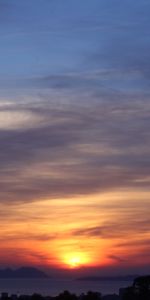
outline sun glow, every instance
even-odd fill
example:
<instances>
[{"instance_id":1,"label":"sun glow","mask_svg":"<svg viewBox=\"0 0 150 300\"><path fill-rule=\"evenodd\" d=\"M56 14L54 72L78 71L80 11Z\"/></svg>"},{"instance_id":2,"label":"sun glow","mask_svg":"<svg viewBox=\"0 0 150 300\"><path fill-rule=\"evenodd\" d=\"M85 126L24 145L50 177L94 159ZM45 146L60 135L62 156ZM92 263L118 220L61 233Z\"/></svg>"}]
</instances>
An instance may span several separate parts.
<instances>
[{"instance_id":1,"label":"sun glow","mask_svg":"<svg viewBox=\"0 0 150 300\"><path fill-rule=\"evenodd\" d=\"M73 268L75 268L79 266L80 266L81 262L82 264L80 257L74 257L70 258L69 262L68 260L69 265Z\"/></svg>"},{"instance_id":2,"label":"sun glow","mask_svg":"<svg viewBox=\"0 0 150 300\"><path fill-rule=\"evenodd\" d=\"M71 268L78 268L84 265L88 264L89 261L85 254L81 253L74 253L66 255L64 261L65 265L69 266Z\"/></svg>"}]
</instances>

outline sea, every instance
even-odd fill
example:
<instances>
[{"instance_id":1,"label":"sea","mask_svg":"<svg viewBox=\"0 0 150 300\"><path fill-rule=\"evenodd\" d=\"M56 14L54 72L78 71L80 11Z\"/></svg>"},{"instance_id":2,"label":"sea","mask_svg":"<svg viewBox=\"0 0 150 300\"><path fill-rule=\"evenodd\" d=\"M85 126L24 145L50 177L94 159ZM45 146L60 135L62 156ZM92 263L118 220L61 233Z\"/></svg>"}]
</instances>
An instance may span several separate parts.
<instances>
[{"instance_id":1,"label":"sea","mask_svg":"<svg viewBox=\"0 0 150 300\"><path fill-rule=\"evenodd\" d=\"M91 290L92 291L101 292L102 295L111 294L115 293L119 295L119 289L122 288L126 287L132 284L132 282L130 281L92 281L69 279L55 279L49 278L47 279L0 279L0 293L5 292L7 292L10 296L11 294L24 295L31 295L35 293L36 293L40 294L44 296L55 296L61 293L65 290L67 290L72 293L76 293L76 295L79 295L83 293L86 293Z\"/></svg>"}]
</instances>

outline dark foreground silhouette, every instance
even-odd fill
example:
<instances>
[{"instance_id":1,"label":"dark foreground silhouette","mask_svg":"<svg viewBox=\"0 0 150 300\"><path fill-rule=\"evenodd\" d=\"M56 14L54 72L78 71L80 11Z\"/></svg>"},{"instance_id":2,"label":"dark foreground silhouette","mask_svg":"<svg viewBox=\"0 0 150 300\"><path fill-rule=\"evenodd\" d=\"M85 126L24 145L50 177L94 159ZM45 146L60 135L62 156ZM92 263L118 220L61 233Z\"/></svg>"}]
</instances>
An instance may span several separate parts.
<instances>
[{"instance_id":1,"label":"dark foreground silhouette","mask_svg":"<svg viewBox=\"0 0 150 300\"><path fill-rule=\"evenodd\" d=\"M1 300L150 300L150 274L149 276L145 276L137 277L134 281L132 285L126 288L121 288L119 291L119 295L115 294L102 296L101 293L89 291L87 294L82 293L79 297L75 294L68 292L70 291L65 291L61 293L57 296L43 296L39 294L34 294L30 296L28 295L13 295L9 296L8 293L2 293L0 299Z\"/></svg>"},{"instance_id":2,"label":"dark foreground silhouette","mask_svg":"<svg viewBox=\"0 0 150 300\"><path fill-rule=\"evenodd\" d=\"M132 286L125 289L124 288L122 300L150 300L150 274L149 276L145 276L139 277L135 279Z\"/></svg>"}]
</instances>

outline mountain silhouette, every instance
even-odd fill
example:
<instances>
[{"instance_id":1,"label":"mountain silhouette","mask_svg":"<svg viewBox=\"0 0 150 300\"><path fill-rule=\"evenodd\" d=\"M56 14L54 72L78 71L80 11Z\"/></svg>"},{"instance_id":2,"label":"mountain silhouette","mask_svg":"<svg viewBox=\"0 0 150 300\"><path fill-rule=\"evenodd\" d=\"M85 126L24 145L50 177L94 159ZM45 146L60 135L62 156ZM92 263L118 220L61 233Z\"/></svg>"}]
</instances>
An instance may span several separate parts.
<instances>
[{"instance_id":1,"label":"mountain silhouette","mask_svg":"<svg viewBox=\"0 0 150 300\"><path fill-rule=\"evenodd\" d=\"M0 278L8 279L10 278L14 279L12 278L48 278L48 275L46 274L42 271L36 268L32 267L22 267L15 270L11 269L12 268L0 269Z\"/></svg>"}]
</instances>

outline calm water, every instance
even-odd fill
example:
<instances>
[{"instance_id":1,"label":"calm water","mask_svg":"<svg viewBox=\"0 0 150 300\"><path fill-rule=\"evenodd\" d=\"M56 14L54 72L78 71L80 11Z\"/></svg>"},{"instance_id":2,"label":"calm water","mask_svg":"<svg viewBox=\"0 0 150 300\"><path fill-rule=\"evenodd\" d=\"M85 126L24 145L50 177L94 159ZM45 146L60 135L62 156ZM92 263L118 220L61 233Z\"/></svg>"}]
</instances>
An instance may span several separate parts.
<instances>
[{"instance_id":1,"label":"calm water","mask_svg":"<svg viewBox=\"0 0 150 300\"><path fill-rule=\"evenodd\" d=\"M26 279L0 279L0 293L3 292L7 292L10 294L16 293L19 294L26 294L30 295L34 293L39 293L43 295L52 295L52 296L56 295L65 290L68 290L77 294L78 295L82 293L82 292L86 292L90 290L100 292L103 294L116 293L118 293L120 287L126 287L131 284L131 282L123 281L118 281L114 282L108 281L101 282L97 281L83 281L71 280L65 279L67 280L57 279L30 279L32 280Z\"/></svg>"}]
</instances>

